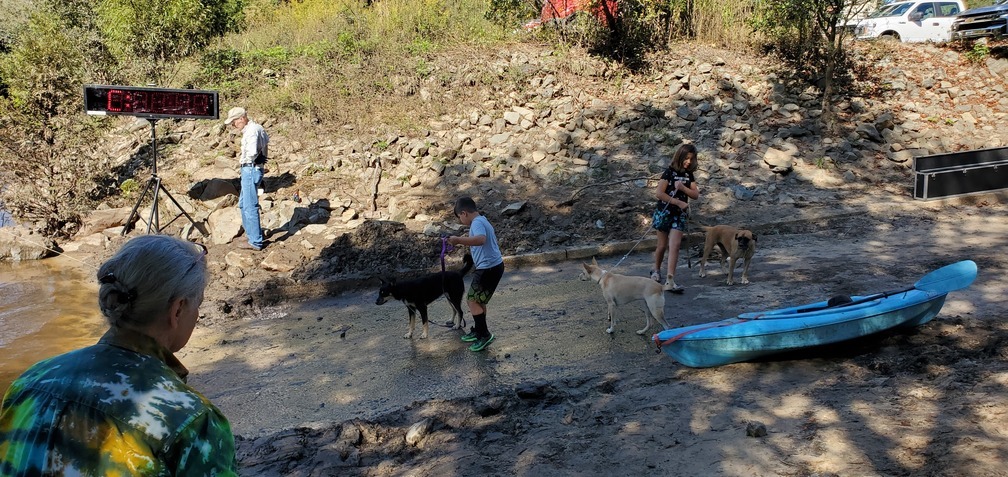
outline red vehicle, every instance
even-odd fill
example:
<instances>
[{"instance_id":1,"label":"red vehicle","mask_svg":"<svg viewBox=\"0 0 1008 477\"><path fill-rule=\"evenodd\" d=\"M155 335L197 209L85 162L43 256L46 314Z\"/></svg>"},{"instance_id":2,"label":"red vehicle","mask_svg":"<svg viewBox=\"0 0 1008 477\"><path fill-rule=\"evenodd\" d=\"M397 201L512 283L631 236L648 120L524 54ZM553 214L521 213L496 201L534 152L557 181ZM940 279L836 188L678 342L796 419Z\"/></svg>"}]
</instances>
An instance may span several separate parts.
<instances>
[{"instance_id":1,"label":"red vehicle","mask_svg":"<svg viewBox=\"0 0 1008 477\"><path fill-rule=\"evenodd\" d=\"M610 19L615 19L618 11L617 0L545 0L542 8L540 17L523 25L528 31L551 21L565 20L580 11L588 11L598 18L603 25L609 26Z\"/></svg>"}]
</instances>

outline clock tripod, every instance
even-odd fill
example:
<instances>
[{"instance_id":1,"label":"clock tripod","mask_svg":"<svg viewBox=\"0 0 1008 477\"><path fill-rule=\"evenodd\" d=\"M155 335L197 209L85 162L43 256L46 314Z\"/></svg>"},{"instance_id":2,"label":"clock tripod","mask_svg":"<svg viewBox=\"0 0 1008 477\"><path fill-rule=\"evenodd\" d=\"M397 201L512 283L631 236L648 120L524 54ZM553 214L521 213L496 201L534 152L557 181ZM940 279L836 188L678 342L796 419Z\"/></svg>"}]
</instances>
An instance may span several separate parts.
<instances>
[{"instance_id":1,"label":"clock tripod","mask_svg":"<svg viewBox=\"0 0 1008 477\"><path fill-rule=\"evenodd\" d=\"M196 222L192 218L164 186L157 172L157 153L156 124L157 118L147 118L151 126L151 143L152 173L124 225L121 235L125 236L136 220L142 220L138 211L140 206L150 193L152 200L150 218L146 221L147 227L147 233L150 234L152 229L157 233L161 233L161 229L158 211L158 195L162 191L181 212L165 225L169 225L181 216L185 217L204 237L209 235L204 226Z\"/></svg>"}]
</instances>

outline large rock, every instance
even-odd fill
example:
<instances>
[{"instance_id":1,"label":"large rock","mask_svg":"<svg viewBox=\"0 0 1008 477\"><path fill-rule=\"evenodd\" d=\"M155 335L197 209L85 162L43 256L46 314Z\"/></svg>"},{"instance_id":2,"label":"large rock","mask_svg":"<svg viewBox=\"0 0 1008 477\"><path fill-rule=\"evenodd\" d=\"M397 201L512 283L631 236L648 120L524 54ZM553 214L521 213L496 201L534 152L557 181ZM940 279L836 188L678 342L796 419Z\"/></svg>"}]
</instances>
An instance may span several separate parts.
<instances>
[{"instance_id":1,"label":"large rock","mask_svg":"<svg viewBox=\"0 0 1008 477\"><path fill-rule=\"evenodd\" d=\"M770 146L764 153L762 158L763 162L769 166L772 172L782 174L787 174L792 170L795 164L795 158L798 152L797 147L787 143L781 150Z\"/></svg>"},{"instance_id":2,"label":"large rock","mask_svg":"<svg viewBox=\"0 0 1008 477\"><path fill-rule=\"evenodd\" d=\"M240 209L236 207L229 207L216 210L210 214L207 220L211 233L211 242L218 245L228 243L233 239L239 235L242 229L241 214Z\"/></svg>"},{"instance_id":3,"label":"large rock","mask_svg":"<svg viewBox=\"0 0 1008 477\"><path fill-rule=\"evenodd\" d=\"M123 226L129 217L132 207L119 208L96 210L86 216L80 230L76 234L77 237L82 237L90 235L112 227Z\"/></svg>"},{"instance_id":4,"label":"large rock","mask_svg":"<svg viewBox=\"0 0 1008 477\"><path fill-rule=\"evenodd\" d=\"M857 125L856 131L859 135L874 142L880 143L884 140L874 124L865 123L861 123Z\"/></svg>"},{"instance_id":5,"label":"large rock","mask_svg":"<svg viewBox=\"0 0 1008 477\"><path fill-rule=\"evenodd\" d=\"M267 256L260 264L264 269L284 273L288 273L295 269L303 261L300 255L280 249L267 249Z\"/></svg>"},{"instance_id":6,"label":"large rock","mask_svg":"<svg viewBox=\"0 0 1008 477\"><path fill-rule=\"evenodd\" d=\"M55 243L51 240L36 234L31 230L22 226L0 227L0 261L11 261L36 260L44 258L53 254L56 247Z\"/></svg>"},{"instance_id":7,"label":"large rock","mask_svg":"<svg viewBox=\"0 0 1008 477\"><path fill-rule=\"evenodd\" d=\"M1008 80L1008 59L990 57L986 59L986 65L991 74L1006 80Z\"/></svg>"},{"instance_id":8,"label":"large rock","mask_svg":"<svg viewBox=\"0 0 1008 477\"><path fill-rule=\"evenodd\" d=\"M517 214L523 210L526 204L526 201L518 201L510 204L503 209L502 209L500 213L505 216L512 216Z\"/></svg>"}]
</instances>

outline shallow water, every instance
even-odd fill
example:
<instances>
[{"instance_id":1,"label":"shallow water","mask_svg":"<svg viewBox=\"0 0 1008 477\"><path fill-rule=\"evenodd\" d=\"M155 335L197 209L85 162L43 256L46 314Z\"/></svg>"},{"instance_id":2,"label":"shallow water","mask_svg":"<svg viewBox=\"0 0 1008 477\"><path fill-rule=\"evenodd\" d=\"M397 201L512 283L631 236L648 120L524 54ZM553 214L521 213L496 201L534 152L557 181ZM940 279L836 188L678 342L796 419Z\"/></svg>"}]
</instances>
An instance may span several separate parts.
<instances>
[{"instance_id":1,"label":"shallow water","mask_svg":"<svg viewBox=\"0 0 1008 477\"><path fill-rule=\"evenodd\" d=\"M91 274L64 263L59 259L48 259L40 261L0 262L0 389L5 391L12 380L37 361L74 349L94 343L106 328L97 306L96 281Z\"/></svg>"}]
</instances>

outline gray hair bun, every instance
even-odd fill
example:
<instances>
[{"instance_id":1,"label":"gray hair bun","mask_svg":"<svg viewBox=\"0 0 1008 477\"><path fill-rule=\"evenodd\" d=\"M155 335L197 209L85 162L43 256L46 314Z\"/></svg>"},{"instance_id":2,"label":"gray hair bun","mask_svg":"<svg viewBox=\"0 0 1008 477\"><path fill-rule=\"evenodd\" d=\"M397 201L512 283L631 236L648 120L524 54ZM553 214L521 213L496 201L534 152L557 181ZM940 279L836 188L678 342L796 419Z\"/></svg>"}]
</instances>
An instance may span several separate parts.
<instances>
[{"instance_id":1,"label":"gray hair bun","mask_svg":"<svg viewBox=\"0 0 1008 477\"><path fill-rule=\"evenodd\" d=\"M100 284L99 295L99 305L104 315L114 321L120 320L129 310L135 302L137 297L136 290L127 287L118 280L113 273L109 272L99 279Z\"/></svg>"}]
</instances>

